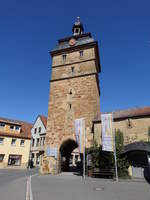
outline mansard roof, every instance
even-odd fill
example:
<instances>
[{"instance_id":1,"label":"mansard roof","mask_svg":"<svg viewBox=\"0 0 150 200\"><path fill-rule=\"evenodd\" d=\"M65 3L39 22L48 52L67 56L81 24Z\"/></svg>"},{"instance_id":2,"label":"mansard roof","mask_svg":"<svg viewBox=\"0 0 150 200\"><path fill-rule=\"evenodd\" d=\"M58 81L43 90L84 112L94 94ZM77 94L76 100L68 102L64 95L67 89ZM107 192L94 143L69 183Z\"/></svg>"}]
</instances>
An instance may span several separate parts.
<instances>
[{"instance_id":1,"label":"mansard roof","mask_svg":"<svg viewBox=\"0 0 150 200\"><path fill-rule=\"evenodd\" d=\"M6 132L5 132L1 130L0 131L0 136L16 137L19 138L30 139L31 137L31 130L33 125L30 123L23 121L12 119L4 118L0 117L0 122L3 122L7 124L16 125L21 127L21 131L17 133L13 133L8 131Z\"/></svg>"}]
</instances>

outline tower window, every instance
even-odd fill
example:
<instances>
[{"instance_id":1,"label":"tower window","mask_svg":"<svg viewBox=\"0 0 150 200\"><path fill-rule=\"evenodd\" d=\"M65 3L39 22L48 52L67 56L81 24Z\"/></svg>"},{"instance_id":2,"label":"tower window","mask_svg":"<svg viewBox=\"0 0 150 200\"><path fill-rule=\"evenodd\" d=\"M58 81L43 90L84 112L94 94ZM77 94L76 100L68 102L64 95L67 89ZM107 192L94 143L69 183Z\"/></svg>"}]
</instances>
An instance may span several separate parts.
<instances>
[{"instance_id":1,"label":"tower window","mask_svg":"<svg viewBox=\"0 0 150 200\"><path fill-rule=\"evenodd\" d=\"M74 67L71 67L72 73L74 72Z\"/></svg>"},{"instance_id":2,"label":"tower window","mask_svg":"<svg viewBox=\"0 0 150 200\"><path fill-rule=\"evenodd\" d=\"M71 109L72 106L70 102L69 107L71 111Z\"/></svg>"},{"instance_id":3,"label":"tower window","mask_svg":"<svg viewBox=\"0 0 150 200\"><path fill-rule=\"evenodd\" d=\"M83 57L83 51L80 51L80 57Z\"/></svg>"},{"instance_id":4,"label":"tower window","mask_svg":"<svg viewBox=\"0 0 150 200\"><path fill-rule=\"evenodd\" d=\"M67 61L66 60L67 55L65 54L62 55L63 61Z\"/></svg>"},{"instance_id":5,"label":"tower window","mask_svg":"<svg viewBox=\"0 0 150 200\"><path fill-rule=\"evenodd\" d=\"M72 90L71 88L69 94L72 95Z\"/></svg>"}]
</instances>

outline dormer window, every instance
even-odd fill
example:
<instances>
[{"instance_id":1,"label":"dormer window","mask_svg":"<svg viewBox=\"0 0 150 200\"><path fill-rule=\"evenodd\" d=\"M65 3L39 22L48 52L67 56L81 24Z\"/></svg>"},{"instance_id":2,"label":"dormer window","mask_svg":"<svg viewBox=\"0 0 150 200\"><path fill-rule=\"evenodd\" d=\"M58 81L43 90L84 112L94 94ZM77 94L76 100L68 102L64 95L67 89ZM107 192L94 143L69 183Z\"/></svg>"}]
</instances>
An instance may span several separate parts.
<instances>
[{"instance_id":1,"label":"dormer window","mask_svg":"<svg viewBox=\"0 0 150 200\"><path fill-rule=\"evenodd\" d=\"M15 130L19 132L20 131L20 127L18 125L17 127L16 125Z\"/></svg>"},{"instance_id":2,"label":"dormer window","mask_svg":"<svg viewBox=\"0 0 150 200\"><path fill-rule=\"evenodd\" d=\"M14 125L10 125L10 130L13 131L14 129Z\"/></svg>"},{"instance_id":3,"label":"dormer window","mask_svg":"<svg viewBox=\"0 0 150 200\"><path fill-rule=\"evenodd\" d=\"M4 128L5 127L5 123L4 122L0 122L0 128Z\"/></svg>"},{"instance_id":4,"label":"dormer window","mask_svg":"<svg viewBox=\"0 0 150 200\"><path fill-rule=\"evenodd\" d=\"M65 54L62 55L62 56L64 63L66 60L67 55Z\"/></svg>"}]
</instances>

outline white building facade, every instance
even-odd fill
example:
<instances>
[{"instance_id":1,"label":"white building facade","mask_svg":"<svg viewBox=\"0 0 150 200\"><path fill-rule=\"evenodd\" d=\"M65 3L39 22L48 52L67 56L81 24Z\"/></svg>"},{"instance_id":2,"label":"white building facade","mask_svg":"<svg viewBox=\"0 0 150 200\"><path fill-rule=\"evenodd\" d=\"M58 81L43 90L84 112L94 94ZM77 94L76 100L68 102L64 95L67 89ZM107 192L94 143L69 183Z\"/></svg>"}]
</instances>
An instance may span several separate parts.
<instances>
[{"instance_id":1,"label":"white building facade","mask_svg":"<svg viewBox=\"0 0 150 200\"><path fill-rule=\"evenodd\" d=\"M40 115L36 118L36 122L35 120L32 130L31 128L31 138L32 136L31 143L31 158L33 162L34 167L35 166L39 166L40 164L40 159L42 154L43 156L44 152L44 148L45 140L46 130L47 118L45 116L41 115Z\"/></svg>"}]
</instances>

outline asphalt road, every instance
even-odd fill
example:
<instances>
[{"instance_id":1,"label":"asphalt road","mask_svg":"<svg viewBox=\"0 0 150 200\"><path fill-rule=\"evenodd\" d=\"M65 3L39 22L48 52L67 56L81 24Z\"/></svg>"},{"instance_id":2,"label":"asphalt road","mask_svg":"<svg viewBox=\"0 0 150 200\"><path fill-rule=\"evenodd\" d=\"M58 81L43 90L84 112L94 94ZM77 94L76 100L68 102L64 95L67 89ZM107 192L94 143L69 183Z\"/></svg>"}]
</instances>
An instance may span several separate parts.
<instances>
[{"instance_id":1,"label":"asphalt road","mask_svg":"<svg viewBox=\"0 0 150 200\"><path fill-rule=\"evenodd\" d=\"M88 178L84 181L81 177L65 174L61 175L53 176L52 175L48 175L40 176L42 175L33 176L31 180L33 199L34 200L46 200L50 199L55 200L149 200L150 198L150 185L146 182L144 180L135 182L136 181L121 181L118 183L112 180L100 179L94 179Z\"/></svg>"},{"instance_id":2,"label":"asphalt road","mask_svg":"<svg viewBox=\"0 0 150 200\"><path fill-rule=\"evenodd\" d=\"M38 169L37 168L33 168L33 169L18 170L14 169L0 169L0 187L8 184L9 183L22 177L26 177L37 173L38 171Z\"/></svg>"},{"instance_id":3,"label":"asphalt road","mask_svg":"<svg viewBox=\"0 0 150 200\"><path fill-rule=\"evenodd\" d=\"M27 177L29 177L31 175L39 173L37 168L33 168L33 169L20 170L12 169L0 169L0 200L10 200L8 199L17 200L25 200L26 194L26 187Z\"/></svg>"}]
</instances>

